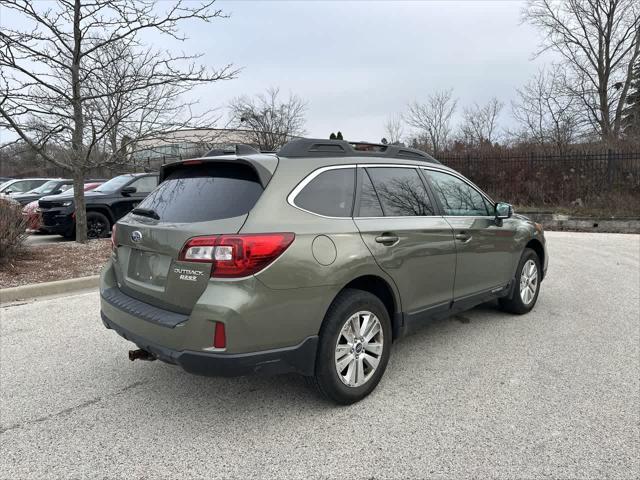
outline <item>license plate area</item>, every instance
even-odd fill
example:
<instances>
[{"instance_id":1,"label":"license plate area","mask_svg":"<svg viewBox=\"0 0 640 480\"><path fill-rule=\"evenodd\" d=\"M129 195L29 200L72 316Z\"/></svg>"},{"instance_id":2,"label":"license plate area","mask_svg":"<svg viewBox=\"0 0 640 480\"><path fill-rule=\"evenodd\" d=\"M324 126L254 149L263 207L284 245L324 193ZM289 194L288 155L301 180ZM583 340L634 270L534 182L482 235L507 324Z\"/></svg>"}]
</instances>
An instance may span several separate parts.
<instances>
[{"instance_id":1,"label":"license plate area","mask_svg":"<svg viewBox=\"0 0 640 480\"><path fill-rule=\"evenodd\" d=\"M127 274L128 278L136 282L147 284L156 287L164 287L167 282L167 277L171 261L171 258L165 255L135 249L131 249Z\"/></svg>"}]
</instances>

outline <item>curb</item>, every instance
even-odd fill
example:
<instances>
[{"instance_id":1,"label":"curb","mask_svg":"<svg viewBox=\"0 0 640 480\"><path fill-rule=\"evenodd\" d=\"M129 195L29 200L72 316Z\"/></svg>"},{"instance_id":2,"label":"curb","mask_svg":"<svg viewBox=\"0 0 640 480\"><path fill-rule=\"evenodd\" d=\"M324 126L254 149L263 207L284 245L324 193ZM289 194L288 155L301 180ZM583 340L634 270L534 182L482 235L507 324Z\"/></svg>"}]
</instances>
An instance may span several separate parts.
<instances>
[{"instance_id":1,"label":"curb","mask_svg":"<svg viewBox=\"0 0 640 480\"><path fill-rule=\"evenodd\" d=\"M26 285L15 287L0 289L0 305L18 300L30 299L57 294L70 293L77 291L98 287L99 283L99 275L84 277Z\"/></svg>"},{"instance_id":2,"label":"curb","mask_svg":"<svg viewBox=\"0 0 640 480\"><path fill-rule=\"evenodd\" d=\"M522 212L523 215L542 224L546 230L587 232L618 233L627 233L636 234L640 233L640 217L588 217L564 214L532 212Z\"/></svg>"}]
</instances>

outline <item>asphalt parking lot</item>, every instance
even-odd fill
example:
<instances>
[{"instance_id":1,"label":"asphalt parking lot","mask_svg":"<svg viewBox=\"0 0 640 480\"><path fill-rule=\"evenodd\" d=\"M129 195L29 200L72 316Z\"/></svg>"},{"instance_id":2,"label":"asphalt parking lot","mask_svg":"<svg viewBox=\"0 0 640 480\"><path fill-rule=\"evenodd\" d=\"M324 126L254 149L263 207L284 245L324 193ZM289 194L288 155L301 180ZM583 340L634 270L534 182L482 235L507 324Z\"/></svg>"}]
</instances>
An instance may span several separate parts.
<instances>
[{"instance_id":1,"label":"asphalt parking lot","mask_svg":"<svg viewBox=\"0 0 640 480\"><path fill-rule=\"evenodd\" d=\"M509 316L489 306L479 307L459 317L433 324L394 345L390 365L380 385L370 397L351 407L336 407L316 397L299 376L253 377L230 379L196 377L159 362L129 362L126 351L132 346L100 325L97 292L2 307L0 338L0 478L98 477L121 478L359 478L638 478L640 474L640 235L549 233L550 269L534 312L522 317Z\"/></svg>"}]
</instances>

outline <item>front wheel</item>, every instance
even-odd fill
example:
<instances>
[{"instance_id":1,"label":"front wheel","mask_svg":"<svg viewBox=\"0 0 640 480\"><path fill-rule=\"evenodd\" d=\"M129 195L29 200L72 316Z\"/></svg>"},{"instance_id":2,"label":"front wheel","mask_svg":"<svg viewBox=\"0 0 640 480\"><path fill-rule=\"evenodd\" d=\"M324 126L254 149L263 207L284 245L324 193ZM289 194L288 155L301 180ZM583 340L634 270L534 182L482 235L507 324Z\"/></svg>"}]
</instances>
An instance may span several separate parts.
<instances>
[{"instance_id":1,"label":"front wheel","mask_svg":"<svg viewBox=\"0 0 640 480\"><path fill-rule=\"evenodd\" d=\"M540 288L541 274L541 269L539 257L534 250L527 248L523 253L516 271L514 288L510 297L500 299L499 301L502 308L506 311L517 314L521 314L528 313L534 306L537 300Z\"/></svg>"},{"instance_id":2,"label":"front wheel","mask_svg":"<svg viewBox=\"0 0 640 480\"><path fill-rule=\"evenodd\" d=\"M108 218L103 214L99 212L87 212L87 237L90 239L94 239L105 238L109 236L111 231L111 226Z\"/></svg>"},{"instance_id":3,"label":"front wheel","mask_svg":"<svg viewBox=\"0 0 640 480\"><path fill-rule=\"evenodd\" d=\"M350 404L361 400L375 389L385 370L389 358L392 339L391 322L386 308L379 298L367 292L353 289L346 289L334 301L326 315L321 329L314 376L310 380L324 396L340 404Z\"/></svg>"}]
</instances>

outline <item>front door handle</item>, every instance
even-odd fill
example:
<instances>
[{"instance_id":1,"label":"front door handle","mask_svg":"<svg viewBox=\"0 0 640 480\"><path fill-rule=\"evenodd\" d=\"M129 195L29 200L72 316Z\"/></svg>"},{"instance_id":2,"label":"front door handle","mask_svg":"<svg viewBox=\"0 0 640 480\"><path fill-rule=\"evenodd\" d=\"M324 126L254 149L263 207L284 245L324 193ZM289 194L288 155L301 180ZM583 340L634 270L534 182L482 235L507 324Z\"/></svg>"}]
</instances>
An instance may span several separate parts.
<instances>
[{"instance_id":1,"label":"front door handle","mask_svg":"<svg viewBox=\"0 0 640 480\"><path fill-rule=\"evenodd\" d=\"M472 237L471 235L464 232L462 232L455 235L455 239L464 243L468 242Z\"/></svg>"},{"instance_id":2,"label":"front door handle","mask_svg":"<svg viewBox=\"0 0 640 480\"><path fill-rule=\"evenodd\" d=\"M388 234L384 234L375 238L375 241L384 245L389 246L395 245L399 240L400 239L396 236Z\"/></svg>"}]
</instances>

